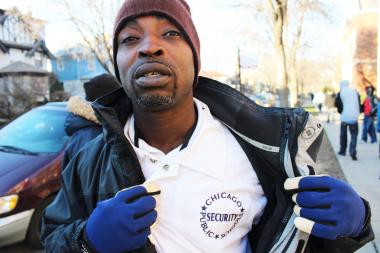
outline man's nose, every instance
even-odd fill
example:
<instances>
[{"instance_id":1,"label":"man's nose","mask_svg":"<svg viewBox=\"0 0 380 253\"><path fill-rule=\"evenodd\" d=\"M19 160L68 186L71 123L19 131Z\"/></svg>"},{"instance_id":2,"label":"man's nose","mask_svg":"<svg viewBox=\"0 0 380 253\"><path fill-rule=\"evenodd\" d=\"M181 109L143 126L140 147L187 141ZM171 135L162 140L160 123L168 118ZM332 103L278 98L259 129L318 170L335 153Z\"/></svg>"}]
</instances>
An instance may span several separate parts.
<instances>
[{"instance_id":1,"label":"man's nose","mask_svg":"<svg viewBox=\"0 0 380 253\"><path fill-rule=\"evenodd\" d=\"M159 43L159 38L157 38L154 36L149 36L145 38L144 38L139 49L138 54L140 58L150 57L161 56L163 53L164 52L163 47L162 48L160 41Z\"/></svg>"}]
</instances>

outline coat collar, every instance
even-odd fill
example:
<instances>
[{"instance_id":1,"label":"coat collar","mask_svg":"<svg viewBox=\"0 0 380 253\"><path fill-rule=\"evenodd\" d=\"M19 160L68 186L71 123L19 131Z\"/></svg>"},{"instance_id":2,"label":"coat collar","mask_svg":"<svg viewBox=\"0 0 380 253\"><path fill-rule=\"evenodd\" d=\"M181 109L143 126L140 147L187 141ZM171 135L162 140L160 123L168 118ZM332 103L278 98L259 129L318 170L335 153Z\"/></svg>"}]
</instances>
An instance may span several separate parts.
<instances>
[{"instance_id":1,"label":"coat collar","mask_svg":"<svg viewBox=\"0 0 380 253\"><path fill-rule=\"evenodd\" d=\"M199 77L199 81L194 91L194 96L208 106L212 114L226 125L246 141L260 149L274 153L278 153L283 143L287 131L294 133L295 128L301 129L305 118L306 113L301 109L297 108L266 108L256 104L236 90L229 86L208 78L203 77ZM122 88L113 92L96 100L92 105L100 121L107 131L123 135L123 127L132 111L132 105L130 100ZM290 115L296 120L290 122Z\"/></svg>"}]
</instances>

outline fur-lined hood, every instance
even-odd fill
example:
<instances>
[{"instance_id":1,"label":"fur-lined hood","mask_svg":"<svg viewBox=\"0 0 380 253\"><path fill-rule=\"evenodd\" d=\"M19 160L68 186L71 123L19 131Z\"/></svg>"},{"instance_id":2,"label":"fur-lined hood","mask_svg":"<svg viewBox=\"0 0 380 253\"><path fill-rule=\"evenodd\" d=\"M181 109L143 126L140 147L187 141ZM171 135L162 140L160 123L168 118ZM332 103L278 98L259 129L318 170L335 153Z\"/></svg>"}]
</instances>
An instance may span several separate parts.
<instances>
[{"instance_id":1,"label":"fur-lined hood","mask_svg":"<svg viewBox=\"0 0 380 253\"><path fill-rule=\"evenodd\" d=\"M68 106L69 111L73 113L75 115L80 116L84 118L97 124L100 124L96 117L94 112L91 106L91 102L89 102L85 100L78 96L69 97Z\"/></svg>"}]
</instances>

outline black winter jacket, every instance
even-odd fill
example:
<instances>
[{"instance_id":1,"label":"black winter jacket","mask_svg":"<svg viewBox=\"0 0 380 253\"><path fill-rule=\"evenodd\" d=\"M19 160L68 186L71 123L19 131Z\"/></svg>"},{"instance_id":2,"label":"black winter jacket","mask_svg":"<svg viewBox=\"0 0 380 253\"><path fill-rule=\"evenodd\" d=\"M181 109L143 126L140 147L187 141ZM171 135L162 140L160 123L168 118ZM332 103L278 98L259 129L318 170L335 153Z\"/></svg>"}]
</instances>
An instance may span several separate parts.
<instances>
[{"instance_id":1,"label":"black winter jacket","mask_svg":"<svg viewBox=\"0 0 380 253\"><path fill-rule=\"evenodd\" d=\"M229 127L242 147L256 172L268 201L260 221L248 235L253 253L281 252L344 253L353 252L372 239L373 235L369 222L369 207L365 226L361 235L357 238L341 238L331 241L308 236L295 228L293 223L294 215L292 210L293 206L290 195L283 190L285 178L315 173L313 168L322 137L322 125L314 120L308 113L300 109L266 108L261 107L228 86L207 78L200 78L194 95L208 105L212 114ZM98 202L112 197L121 189L143 183L144 179L136 154L123 133L123 127L131 113L132 107L123 90L119 90L97 100L93 106L104 128L103 136L99 136L77 154L62 174L62 187L55 200L46 210L43 220L42 238L46 252L81 252L82 245L87 245L82 235L88 218ZM148 241L145 247L133 252L140 253L156 253L154 246Z\"/></svg>"}]
</instances>

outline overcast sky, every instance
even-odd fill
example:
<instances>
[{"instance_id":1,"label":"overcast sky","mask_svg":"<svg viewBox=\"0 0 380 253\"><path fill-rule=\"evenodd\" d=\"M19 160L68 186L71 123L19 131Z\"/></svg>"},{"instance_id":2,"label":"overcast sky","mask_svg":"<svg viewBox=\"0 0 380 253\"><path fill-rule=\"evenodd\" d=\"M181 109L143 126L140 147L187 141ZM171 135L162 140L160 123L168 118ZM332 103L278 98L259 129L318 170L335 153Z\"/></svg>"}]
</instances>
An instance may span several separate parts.
<instances>
[{"instance_id":1,"label":"overcast sky","mask_svg":"<svg viewBox=\"0 0 380 253\"><path fill-rule=\"evenodd\" d=\"M245 16L239 14L237 8L230 8L229 5L235 2L235 0L188 0L192 10L193 19L198 31L201 41L202 63L204 69L211 69L225 72L229 72L233 71L236 65L236 51L238 46L243 47L247 59L251 59L255 57L255 49L250 48L235 32L236 28L244 28L244 26L249 26L249 22ZM48 47L53 53L58 50L74 44L79 40L79 35L59 17L55 11L56 7L53 0L0 0L0 8L7 9L15 6L23 13L31 11L33 16L47 21L46 28L46 42ZM339 12L346 16L351 15L357 5L356 0L330 0L342 3ZM340 39L342 27L338 27L333 28L329 27L323 27L323 33L317 31L320 36L337 36L334 40L337 46ZM321 43L332 43L327 40L320 39ZM338 29L341 31L335 31L331 29Z\"/></svg>"}]
</instances>

